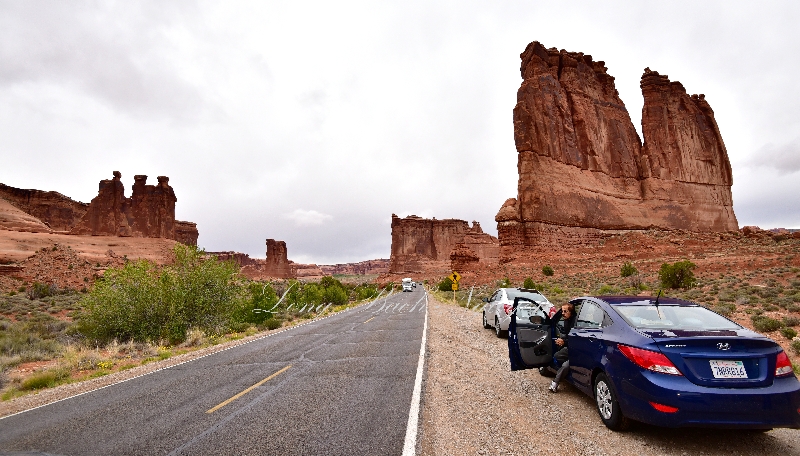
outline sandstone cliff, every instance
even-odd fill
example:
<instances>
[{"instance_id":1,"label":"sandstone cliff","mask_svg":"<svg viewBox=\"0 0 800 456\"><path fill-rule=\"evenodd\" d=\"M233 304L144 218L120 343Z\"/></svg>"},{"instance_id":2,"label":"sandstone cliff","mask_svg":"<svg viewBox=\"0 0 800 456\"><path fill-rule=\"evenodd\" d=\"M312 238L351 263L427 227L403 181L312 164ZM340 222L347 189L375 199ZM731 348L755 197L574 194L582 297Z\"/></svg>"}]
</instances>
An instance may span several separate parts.
<instances>
[{"instance_id":1,"label":"sandstone cliff","mask_svg":"<svg viewBox=\"0 0 800 456\"><path fill-rule=\"evenodd\" d=\"M392 213L392 242L390 262L390 273L420 272L432 270L448 270L452 264L450 256L457 244L462 244L461 251L468 249L478 258L480 263L497 263L499 258L499 244L497 238L484 233L476 221L471 228L466 221L454 219L426 219L413 215L402 218Z\"/></svg>"},{"instance_id":2,"label":"sandstone cliff","mask_svg":"<svg viewBox=\"0 0 800 456\"><path fill-rule=\"evenodd\" d=\"M588 55L545 47L534 40L521 55L521 73L523 78L513 115L519 177L517 198L506 201L496 218L504 258L525 246L552 244L570 245L603 236L605 230L645 229L651 227L697 231L735 231L738 227L732 207L730 163L712 111L702 95L688 96L682 85L646 68L641 84L645 100L643 111L643 146L604 63Z\"/></svg>"},{"instance_id":3,"label":"sandstone cliff","mask_svg":"<svg viewBox=\"0 0 800 456\"><path fill-rule=\"evenodd\" d=\"M389 271L390 260L386 259L377 259L353 263L338 264L330 265L320 265L319 268L327 275L341 274L344 275L363 275L382 274Z\"/></svg>"},{"instance_id":4,"label":"sandstone cliff","mask_svg":"<svg viewBox=\"0 0 800 456\"><path fill-rule=\"evenodd\" d=\"M55 191L45 191L30 189L21 189L0 184L0 197L6 200L20 210L36 218L53 230L60 231L68 231L78 223L87 211L88 205L71 199Z\"/></svg>"}]
</instances>

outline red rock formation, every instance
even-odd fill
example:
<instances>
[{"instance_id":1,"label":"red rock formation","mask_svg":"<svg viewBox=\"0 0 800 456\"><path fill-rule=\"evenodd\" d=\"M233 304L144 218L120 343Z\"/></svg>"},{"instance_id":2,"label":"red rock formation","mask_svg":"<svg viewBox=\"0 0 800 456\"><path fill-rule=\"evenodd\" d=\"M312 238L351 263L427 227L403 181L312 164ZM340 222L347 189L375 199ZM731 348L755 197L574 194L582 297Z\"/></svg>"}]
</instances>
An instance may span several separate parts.
<instances>
[{"instance_id":1,"label":"red rock formation","mask_svg":"<svg viewBox=\"0 0 800 456\"><path fill-rule=\"evenodd\" d=\"M426 219L413 215L401 219L392 213L392 246L390 264L390 273L419 272L436 269L447 270L450 266L450 255L457 243L463 243L479 256L481 263L497 263L499 255L499 245L497 239L483 232L477 221L470 227L466 221L454 219Z\"/></svg>"},{"instance_id":2,"label":"red rock formation","mask_svg":"<svg viewBox=\"0 0 800 456\"><path fill-rule=\"evenodd\" d=\"M375 260L370 260L354 263L350 263L330 265L320 265L319 268L327 275L369 275L386 273L389 271L390 259L377 259Z\"/></svg>"},{"instance_id":3,"label":"red rock formation","mask_svg":"<svg viewBox=\"0 0 800 456\"><path fill-rule=\"evenodd\" d=\"M272 277L281 278L292 278L296 277L296 270L288 259L287 253L287 249L285 241L277 241L273 239L266 239L267 248L265 265L264 266L264 273Z\"/></svg>"},{"instance_id":4,"label":"red rock formation","mask_svg":"<svg viewBox=\"0 0 800 456\"><path fill-rule=\"evenodd\" d=\"M480 260L479 256L462 242L456 244L453 250L450 254L451 269L454 271L465 271L474 269L477 264Z\"/></svg>"},{"instance_id":5,"label":"red rock formation","mask_svg":"<svg viewBox=\"0 0 800 456\"><path fill-rule=\"evenodd\" d=\"M49 233L53 231L40 220L26 213L13 205L5 199L0 198L0 229L14 231L40 233Z\"/></svg>"},{"instance_id":6,"label":"red rock formation","mask_svg":"<svg viewBox=\"0 0 800 456\"><path fill-rule=\"evenodd\" d=\"M184 221L175 220L175 240L186 245L197 245L199 234L196 223Z\"/></svg>"},{"instance_id":7,"label":"red rock formation","mask_svg":"<svg viewBox=\"0 0 800 456\"><path fill-rule=\"evenodd\" d=\"M175 204L177 200L173 190L169 185L169 178L165 176L158 176L158 185L146 185L147 175L136 175L130 199L125 197L124 187L121 181L121 173L114 171L112 180L100 180L98 196L93 199L80 222L71 229L70 234L125 236L174 239L189 245L197 245L198 234L195 223L175 221Z\"/></svg>"},{"instance_id":8,"label":"red rock formation","mask_svg":"<svg viewBox=\"0 0 800 456\"><path fill-rule=\"evenodd\" d=\"M55 191L45 191L30 189L20 189L0 184L0 198L4 199L22 211L38 219L53 230L62 231L68 231L78 223L87 211L88 204L75 201Z\"/></svg>"},{"instance_id":9,"label":"red rock formation","mask_svg":"<svg viewBox=\"0 0 800 456\"><path fill-rule=\"evenodd\" d=\"M681 85L646 69L642 79L644 98L643 119L644 149L604 63L584 54L544 48L539 42L531 42L521 56L522 83L514 110L515 141L518 154L518 198L506 201L496 218L503 255L506 259L525 246L581 243L605 235L607 230L645 229L651 227L697 231L734 231L738 226L732 209L730 164L712 112L702 95L689 97Z\"/></svg>"}]
</instances>

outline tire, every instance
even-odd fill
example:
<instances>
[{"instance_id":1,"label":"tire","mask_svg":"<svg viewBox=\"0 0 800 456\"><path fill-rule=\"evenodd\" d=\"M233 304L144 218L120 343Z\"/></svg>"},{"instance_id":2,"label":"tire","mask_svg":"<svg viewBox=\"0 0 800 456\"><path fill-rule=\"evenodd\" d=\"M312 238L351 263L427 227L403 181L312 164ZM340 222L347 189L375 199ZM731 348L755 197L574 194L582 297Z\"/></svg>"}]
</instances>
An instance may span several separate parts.
<instances>
[{"instance_id":1,"label":"tire","mask_svg":"<svg viewBox=\"0 0 800 456\"><path fill-rule=\"evenodd\" d=\"M602 373L596 377L594 384L594 395L599 415L604 424L610 429L614 431L623 431L629 429L631 422L621 412L614 388L606 375Z\"/></svg>"},{"instance_id":2,"label":"tire","mask_svg":"<svg viewBox=\"0 0 800 456\"><path fill-rule=\"evenodd\" d=\"M487 321L485 312L483 312L482 321L483 327L484 329L488 329L491 328L491 325L489 325L488 321Z\"/></svg>"},{"instance_id":3,"label":"tire","mask_svg":"<svg viewBox=\"0 0 800 456\"><path fill-rule=\"evenodd\" d=\"M495 321L495 329L496 337L499 338L503 338L504 333L505 332L501 330L500 326L499 321L496 316Z\"/></svg>"}]
</instances>

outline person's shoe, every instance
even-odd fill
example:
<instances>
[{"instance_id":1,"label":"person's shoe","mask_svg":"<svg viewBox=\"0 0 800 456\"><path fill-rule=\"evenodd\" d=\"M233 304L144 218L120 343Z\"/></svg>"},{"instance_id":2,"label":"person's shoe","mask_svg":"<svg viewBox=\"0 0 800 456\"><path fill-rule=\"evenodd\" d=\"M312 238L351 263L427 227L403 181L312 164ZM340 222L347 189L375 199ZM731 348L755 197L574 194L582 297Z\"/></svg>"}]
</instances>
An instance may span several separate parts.
<instances>
[{"instance_id":1,"label":"person's shoe","mask_svg":"<svg viewBox=\"0 0 800 456\"><path fill-rule=\"evenodd\" d=\"M548 388L550 392L555 393L557 392L558 387L558 383L557 383L554 381L553 380Z\"/></svg>"}]
</instances>

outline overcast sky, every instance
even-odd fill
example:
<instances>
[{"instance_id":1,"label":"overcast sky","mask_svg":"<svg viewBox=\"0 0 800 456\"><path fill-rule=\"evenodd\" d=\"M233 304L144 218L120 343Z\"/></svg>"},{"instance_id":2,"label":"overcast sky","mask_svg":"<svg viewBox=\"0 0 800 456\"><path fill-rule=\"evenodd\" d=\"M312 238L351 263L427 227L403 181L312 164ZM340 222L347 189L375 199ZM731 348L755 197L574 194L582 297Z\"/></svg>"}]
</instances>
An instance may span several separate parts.
<instances>
[{"instance_id":1,"label":"overcast sky","mask_svg":"<svg viewBox=\"0 0 800 456\"><path fill-rule=\"evenodd\" d=\"M478 220L486 231L496 235L494 216L506 198L516 196L517 176L512 114L520 81L519 55L531 40L604 60L639 132L643 100L638 83L645 66L682 82L689 93L703 93L715 112L734 172L733 201L739 225L800 228L800 2L572 2L564 8L551 1L418 1L90 2L1 0L0 5L0 182L16 187L55 190L85 203L97 195L97 183L120 170L129 197L134 174L147 174L152 185L158 175L168 175L177 196L176 218L198 223L200 245L210 251L233 250L264 258L266 237L286 241L290 260L323 264L390 257L390 214Z\"/></svg>"}]
</instances>

